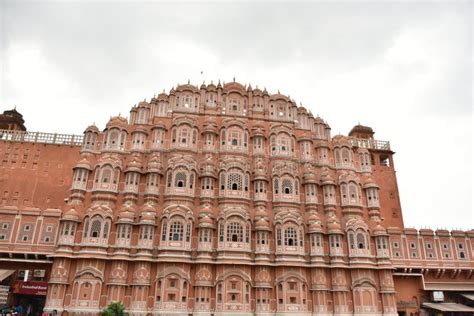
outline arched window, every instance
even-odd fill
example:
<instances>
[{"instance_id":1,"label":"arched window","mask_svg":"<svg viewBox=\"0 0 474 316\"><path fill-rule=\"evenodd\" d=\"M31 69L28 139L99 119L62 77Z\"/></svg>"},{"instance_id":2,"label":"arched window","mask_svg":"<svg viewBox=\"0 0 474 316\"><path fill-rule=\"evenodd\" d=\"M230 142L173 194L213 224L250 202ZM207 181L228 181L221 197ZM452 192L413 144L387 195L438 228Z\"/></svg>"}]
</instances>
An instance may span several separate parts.
<instances>
[{"instance_id":1,"label":"arched window","mask_svg":"<svg viewBox=\"0 0 474 316\"><path fill-rule=\"evenodd\" d=\"M69 233L70 223L65 223L64 228L63 235L69 235Z\"/></svg>"},{"instance_id":2,"label":"arched window","mask_svg":"<svg viewBox=\"0 0 474 316\"><path fill-rule=\"evenodd\" d=\"M241 223L237 222L231 222L227 224L227 241L230 242L243 242L243 231Z\"/></svg>"},{"instance_id":3,"label":"arched window","mask_svg":"<svg viewBox=\"0 0 474 316\"><path fill-rule=\"evenodd\" d=\"M181 188L186 187L186 174L183 172L177 172L175 176L175 187Z\"/></svg>"},{"instance_id":4,"label":"arched window","mask_svg":"<svg viewBox=\"0 0 474 316\"><path fill-rule=\"evenodd\" d=\"M102 224L101 220L97 219L95 219L94 221L93 219L91 226L90 237L95 238L101 237L100 236L101 228L101 224Z\"/></svg>"},{"instance_id":5,"label":"arched window","mask_svg":"<svg viewBox=\"0 0 474 316\"><path fill-rule=\"evenodd\" d=\"M349 149L345 148L343 148L342 151L342 162L345 164L349 164L351 159L350 156L351 156L350 153Z\"/></svg>"},{"instance_id":6,"label":"arched window","mask_svg":"<svg viewBox=\"0 0 474 316\"><path fill-rule=\"evenodd\" d=\"M291 180L286 178L284 178L282 182L282 190L284 194L293 194L293 184Z\"/></svg>"},{"instance_id":7,"label":"arched window","mask_svg":"<svg viewBox=\"0 0 474 316\"><path fill-rule=\"evenodd\" d=\"M285 246L296 246L298 245L297 238L297 233L296 229L292 227L289 227L285 229L284 234L284 242Z\"/></svg>"},{"instance_id":8,"label":"arched window","mask_svg":"<svg viewBox=\"0 0 474 316\"><path fill-rule=\"evenodd\" d=\"M104 167L101 171L101 183L106 184L111 182L112 174L112 169L109 167Z\"/></svg>"},{"instance_id":9,"label":"arched window","mask_svg":"<svg viewBox=\"0 0 474 316\"><path fill-rule=\"evenodd\" d=\"M89 229L89 219L87 216L84 223L84 225L83 238L87 238L88 237Z\"/></svg>"},{"instance_id":10,"label":"arched window","mask_svg":"<svg viewBox=\"0 0 474 316\"><path fill-rule=\"evenodd\" d=\"M349 186L349 201L352 203L357 203L359 202L358 189L357 185L354 183L350 183Z\"/></svg>"},{"instance_id":11,"label":"arched window","mask_svg":"<svg viewBox=\"0 0 474 316\"><path fill-rule=\"evenodd\" d=\"M172 241L182 241L183 239L183 224L179 221L175 221L170 224L169 236L169 240Z\"/></svg>"},{"instance_id":12,"label":"arched window","mask_svg":"<svg viewBox=\"0 0 474 316\"><path fill-rule=\"evenodd\" d=\"M108 220L107 220L104 225L103 231L103 235L102 238L108 238L109 228L110 224Z\"/></svg>"},{"instance_id":13,"label":"arched window","mask_svg":"<svg viewBox=\"0 0 474 316\"><path fill-rule=\"evenodd\" d=\"M365 237L363 233L362 232L358 232L356 236L357 242L357 248L360 249L364 249L366 248L365 243Z\"/></svg>"},{"instance_id":14,"label":"arched window","mask_svg":"<svg viewBox=\"0 0 474 316\"><path fill-rule=\"evenodd\" d=\"M227 189L232 190L242 190L242 175L239 173L229 173L227 179Z\"/></svg>"},{"instance_id":15,"label":"arched window","mask_svg":"<svg viewBox=\"0 0 474 316\"><path fill-rule=\"evenodd\" d=\"M167 221L165 218L162 223L162 241L166 241L167 229Z\"/></svg>"}]
</instances>

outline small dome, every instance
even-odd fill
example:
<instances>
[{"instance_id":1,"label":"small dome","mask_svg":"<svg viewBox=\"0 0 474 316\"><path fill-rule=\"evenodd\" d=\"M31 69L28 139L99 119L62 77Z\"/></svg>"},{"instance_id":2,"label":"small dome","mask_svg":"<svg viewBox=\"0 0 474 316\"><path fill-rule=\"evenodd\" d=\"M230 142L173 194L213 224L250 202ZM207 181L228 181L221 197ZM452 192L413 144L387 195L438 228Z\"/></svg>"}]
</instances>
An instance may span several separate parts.
<instances>
[{"instance_id":1,"label":"small dome","mask_svg":"<svg viewBox=\"0 0 474 316\"><path fill-rule=\"evenodd\" d=\"M317 116L318 117L314 118L314 123L316 124L320 124L324 125L325 123L323 119L321 117Z\"/></svg>"},{"instance_id":2,"label":"small dome","mask_svg":"<svg viewBox=\"0 0 474 316\"><path fill-rule=\"evenodd\" d=\"M271 231L269 223L266 219L262 217L255 223L255 230L259 230L260 231L264 230L267 231Z\"/></svg>"},{"instance_id":3,"label":"small dome","mask_svg":"<svg viewBox=\"0 0 474 316\"><path fill-rule=\"evenodd\" d=\"M142 212L141 214L141 218L140 222L147 222L149 221L154 223L155 221L156 216L155 213L149 212Z\"/></svg>"},{"instance_id":4,"label":"small dome","mask_svg":"<svg viewBox=\"0 0 474 316\"><path fill-rule=\"evenodd\" d=\"M388 236L387 231L379 224L378 224L373 228L372 235L375 236Z\"/></svg>"},{"instance_id":5,"label":"small dome","mask_svg":"<svg viewBox=\"0 0 474 316\"><path fill-rule=\"evenodd\" d=\"M260 90L257 86L252 92L254 96L261 96L263 94L262 91L263 90Z\"/></svg>"},{"instance_id":6,"label":"small dome","mask_svg":"<svg viewBox=\"0 0 474 316\"><path fill-rule=\"evenodd\" d=\"M133 222L135 218L135 207L130 203L124 203L120 209L120 210L117 223L133 223Z\"/></svg>"},{"instance_id":7,"label":"small dome","mask_svg":"<svg viewBox=\"0 0 474 316\"><path fill-rule=\"evenodd\" d=\"M202 131L203 135L205 133L211 133L217 135L218 135L218 128L216 123L215 122L215 121L209 119L205 121L204 124Z\"/></svg>"},{"instance_id":8,"label":"small dome","mask_svg":"<svg viewBox=\"0 0 474 316\"><path fill-rule=\"evenodd\" d=\"M341 227L341 225L335 220L334 220L327 224L328 232L330 234L341 234L343 233Z\"/></svg>"},{"instance_id":9,"label":"small dome","mask_svg":"<svg viewBox=\"0 0 474 316\"><path fill-rule=\"evenodd\" d=\"M99 129L94 125L96 124L94 124L89 126L85 129L84 133L91 132L95 133L99 133Z\"/></svg>"},{"instance_id":10,"label":"small dome","mask_svg":"<svg viewBox=\"0 0 474 316\"><path fill-rule=\"evenodd\" d=\"M213 219L211 218L209 214L202 214L199 220L198 228L215 228Z\"/></svg>"},{"instance_id":11,"label":"small dome","mask_svg":"<svg viewBox=\"0 0 474 316\"><path fill-rule=\"evenodd\" d=\"M332 177L328 171L326 170L321 174L320 179L320 181L322 185L330 185L330 184L334 185L335 183L334 179Z\"/></svg>"},{"instance_id":12,"label":"small dome","mask_svg":"<svg viewBox=\"0 0 474 316\"><path fill-rule=\"evenodd\" d=\"M158 154L154 154L150 159L148 162L147 167L147 171L151 173L157 173L161 174L162 172L162 166L160 157Z\"/></svg>"},{"instance_id":13,"label":"small dome","mask_svg":"<svg viewBox=\"0 0 474 316\"><path fill-rule=\"evenodd\" d=\"M322 233L322 227L319 221L315 221L309 225L309 229L308 229L310 233Z\"/></svg>"},{"instance_id":14,"label":"small dome","mask_svg":"<svg viewBox=\"0 0 474 316\"><path fill-rule=\"evenodd\" d=\"M158 95L157 100L160 101L168 101L168 96L164 91Z\"/></svg>"},{"instance_id":15,"label":"small dome","mask_svg":"<svg viewBox=\"0 0 474 316\"><path fill-rule=\"evenodd\" d=\"M125 209L119 213L118 220L117 222L120 223L122 223L127 222L125 223L130 223L134 222L134 213L127 209Z\"/></svg>"},{"instance_id":16,"label":"small dome","mask_svg":"<svg viewBox=\"0 0 474 316\"><path fill-rule=\"evenodd\" d=\"M369 177L364 183L363 188L363 189L372 188L379 188L379 187L372 178Z\"/></svg>"},{"instance_id":17,"label":"small dome","mask_svg":"<svg viewBox=\"0 0 474 316\"><path fill-rule=\"evenodd\" d=\"M89 161L87 158L87 157L84 156L74 167L74 169L78 168L82 169L93 170Z\"/></svg>"},{"instance_id":18,"label":"small dome","mask_svg":"<svg viewBox=\"0 0 474 316\"><path fill-rule=\"evenodd\" d=\"M128 125L128 122L126 118L119 116L113 116L106 125L106 128L109 129L113 127L121 128L122 129L126 129Z\"/></svg>"},{"instance_id":19,"label":"small dome","mask_svg":"<svg viewBox=\"0 0 474 316\"><path fill-rule=\"evenodd\" d=\"M303 176L303 183L306 184L317 184L318 182L316 174L309 172L305 172Z\"/></svg>"},{"instance_id":20,"label":"small dome","mask_svg":"<svg viewBox=\"0 0 474 316\"><path fill-rule=\"evenodd\" d=\"M204 89L205 91L206 87L206 84L203 82L200 87L200 89Z\"/></svg>"},{"instance_id":21,"label":"small dome","mask_svg":"<svg viewBox=\"0 0 474 316\"><path fill-rule=\"evenodd\" d=\"M207 86L207 90L210 91L216 91L216 87L217 88L215 84L213 84L212 80L211 83Z\"/></svg>"},{"instance_id":22,"label":"small dome","mask_svg":"<svg viewBox=\"0 0 474 316\"><path fill-rule=\"evenodd\" d=\"M144 223L155 224L156 214L156 209L149 203L147 203L142 206L140 216L140 223Z\"/></svg>"},{"instance_id":23,"label":"small dome","mask_svg":"<svg viewBox=\"0 0 474 316\"><path fill-rule=\"evenodd\" d=\"M134 156L131 161L130 160L126 166L126 168L125 172L141 172L141 170L143 166L141 160L138 156Z\"/></svg>"},{"instance_id":24,"label":"small dome","mask_svg":"<svg viewBox=\"0 0 474 316\"><path fill-rule=\"evenodd\" d=\"M80 217L78 212L73 208L71 208L71 209L65 212L62 218L62 220L67 221L73 221L80 222Z\"/></svg>"},{"instance_id":25,"label":"small dome","mask_svg":"<svg viewBox=\"0 0 474 316\"><path fill-rule=\"evenodd\" d=\"M139 108L142 107L149 108L150 104L144 100L145 101L141 101L139 102L137 107Z\"/></svg>"}]
</instances>

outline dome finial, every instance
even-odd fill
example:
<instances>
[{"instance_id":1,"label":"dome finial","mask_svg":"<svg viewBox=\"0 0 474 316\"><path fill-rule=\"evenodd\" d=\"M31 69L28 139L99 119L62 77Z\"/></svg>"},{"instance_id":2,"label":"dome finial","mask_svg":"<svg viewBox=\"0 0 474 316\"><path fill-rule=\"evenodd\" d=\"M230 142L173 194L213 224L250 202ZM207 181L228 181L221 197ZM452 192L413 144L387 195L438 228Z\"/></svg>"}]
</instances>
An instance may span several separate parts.
<instances>
[{"instance_id":1,"label":"dome finial","mask_svg":"<svg viewBox=\"0 0 474 316\"><path fill-rule=\"evenodd\" d=\"M188 86L190 84L190 80L189 78L187 84L188 82Z\"/></svg>"},{"instance_id":2,"label":"dome finial","mask_svg":"<svg viewBox=\"0 0 474 316\"><path fill-rule=\"evenodd\" d=\"M235 76L234 74L233 81L234 83L235 81Z\"/></svg>"}]
</instances>

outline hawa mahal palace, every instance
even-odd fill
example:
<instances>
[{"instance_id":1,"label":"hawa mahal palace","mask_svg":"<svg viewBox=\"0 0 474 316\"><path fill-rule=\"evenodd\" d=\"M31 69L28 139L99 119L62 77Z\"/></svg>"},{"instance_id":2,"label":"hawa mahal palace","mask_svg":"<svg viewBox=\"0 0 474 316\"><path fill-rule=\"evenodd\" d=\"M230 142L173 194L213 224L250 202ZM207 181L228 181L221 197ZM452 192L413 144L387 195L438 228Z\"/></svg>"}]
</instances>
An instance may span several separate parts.
<instances>
[{"instance_id":1,"label":"hawa mahal palace","mask_svg":"<svg viewBox=\"0 0 474 316\"><path fill-rule=\"evenodd\" d=\"M132 107L129 120L120 116L112 117L102 130L93 125L86 128L83 135L50 134L25 131L23 118L16 110L6 111L0 119L0 199L0 277L5 287L17 285L6 298L10 303L36 295L47 313L69 315L96 315L111 302L121 301L130 315L408 315L436 315L446 311L472 316L474 295L474 231L417 230L404 227L392 151L389 142L376 140L370 127L356 125L349 134L332 136L330 126L286 96L234 82L224 84L180 85ZM28 284L45 287L43 292L25 294Z\"/></svg>"}]
</instances>

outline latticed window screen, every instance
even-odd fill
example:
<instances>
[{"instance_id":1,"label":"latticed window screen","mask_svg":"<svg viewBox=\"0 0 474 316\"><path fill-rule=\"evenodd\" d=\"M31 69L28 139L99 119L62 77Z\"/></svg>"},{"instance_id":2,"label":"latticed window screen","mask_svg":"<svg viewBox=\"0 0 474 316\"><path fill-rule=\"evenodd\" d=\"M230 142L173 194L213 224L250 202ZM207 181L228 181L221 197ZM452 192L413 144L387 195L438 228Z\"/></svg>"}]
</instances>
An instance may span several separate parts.
<instances>
[{"instance_id":1,"label":"latticed window screen","mask_svg":"<svg viewBox=\"0 0 474 316\"><path fill-rule=\"evenodd\" d=\"M289 149L289 143L286 137L282 136L280 136L279 140L280 148L280 152L286 153Z\"/></svg>"},{"instance_id":2,"label":"latticed window screen","mask_svg":"<svg viewBox=\"0 0 474 316\"><path fill-rule=\"evenodd\" d=\"M70 224L68 223L67 222L64 226L63 235L69 235Z\"/></svg>"},{"instance_id":3,"label":"latticed window screen","mask_svg":"<svg viewBox=\"0 0 474 316\"><path fill-rule=\"evenodd\" d=\"M186 242L189 242L190 241L191 229L191 224L189 223L187 224L186 233Z\"/></svg>"},{"instance_id":4,"label":"latticed window screen","mask_svg":"<svg viewBox=\"0 0 474 316\"><path fill-rule=\"evenodd\" d=\"M109 227L109 221L106 221L104 226L103 233L103 238L107 238L108 237Z\"/></svg>"},{"instance_id":5,"label":"latticed window screen","mask_svg":"<svg viewBox=\"0 0 474 316\"><path fill-rule=\"evenodd\" d=\"M224 224L222 220L219 225L219 241L222 242L224 241Z\"/></svg>"},{"instance_id":6,"label":"latticed window screen","mask_svg":"<svg viewBox=\"0 0 474 316\"><path fill-rule=\"evenodd\" d=\"M240 223L236 222L231 222L227 224L227 241L240 242L244 241L243 240L243 231L242 226Z\"/></svg>"},{"instance_id":7,"label":"latticed window screen","mask_svg":"<svg viewBox=\"0 0 474 316\"><path fill-rule=\"evenodd\" d=\"M177 172L175 176L175 187L186 187L186 174L183 172Z\"/></svg>"},{"instance_id":8,"label":"latticed window screen","mask_svg":"<svg viewBox=\"0 0 474 316\"><path fill-rule=\"evenodd\" d=\"M364 234L365 233L359 232L356 236L358 248L360 249L364 249L366 248L365 245L365 239Z\"/></svg>"},{"instance_id":9,"label":"latticed window screen","mask_svg":"<svg viewBox=\"0 0 474 316\"><path fill-rule=\"evenodd\" d=\"M83 236L84 238L88 236L89 228L89 218L86 218L85 220L84 227L84 231Z\"/></svg>"},{"instance_id":10,"label":"latticed window screen","mask_svg":"<svg viewBox=\"0 0 474 316\"><path fill-rule=\"evenodd\" d=\"M90 237L94 237L96 238L100 236L101 225L101 221L99 220L94 220L92 223L91 228L91 232Z\"/></svg>"},{"instance_id":11,"label":"latticed window screen","mask_svg":"<svg viewBox=\"0 0 474 316\"><path fill-rule=\"evenodd\" d=\"M278 227L277 230L277 245L281 246L282 242L281 232L281 228Z\"/></svg>"},{"instance_id":12,"label":"latticed window screen","mask_svg":"<svg viewBox=\"0 0 474 316\"><path fill-rule=\"evenodd\" d=\"M221 190L224 190L225 188L225 173L223 172L221 172L220 177L220 186Z\"/></svg>"},{"instance_id":13,"label":"latticed window screen","mask_svg":"<svg viewBox=\"0 0 474 316\"><path fill-rule=\"evenodd\" d=\"M229 173L227 179L227 189L230 190L242 190L242 175L238 173Z\"/></svg>"},{"instance_id":14,"label":"latticed window screen","mask_svg":"<svg viewBox=\"0 0 474 316\"><path fill-rule=\"evenodd\" d=\"M187 127L181 127L179 130L179 142L183 144L186 144L188 142L189 132Z\"/></svg>"},{"instance_id":15,"label":"latticed window screen","mask_svg":"<svg viewBox=\"0 0 474 316\"><path fill-rule=\"evenodd\" d=\"M109 167L105 167L107 168L102 169L102 173L101 182L104 183L109 183L112 175L112 171Z\"/></svg>"},{"instance_id":16,"label":"latticed window screen","mask_svg":"<svg viewBox=\"0 0 474 316\"><path fill-rule=\"evenodd\" d=\"M284 194L293 194L293 184L291 180L287 178L286 178L282 180L282 189Z\"/></svg>"},{"instance_id":17,"label":"latticed window screen","mask_svg":"<svg viewBox=\"0 0 474 316\"><path fill-rule=\"evenodd\" d=\"M194 181L194 175L192 172L189 177L189 188L192 189L193 189Z\"/></svg>"},{"instance_id":18,"label":"latticed window screen","mask_svg":"<svg viewBox=\"0 0 474 316\"><path fill-rule=\"evenodd\" d=\"M293 227L289 227L285 229L284 236L284 241L286 246L293 246L297 245L297 231Z\"/></svg>"},{"instance_id":19,"label":"latticed window screen","mask_svg":"<svg viewBox=\"0 0 474 316\"><path fill-rule=\"evenodd\" d=\"M353 232L349 232L348 235L349 241L349 245L351 249L355 249L354 236Z\"/></svg>"},{"instance_id":20,"label":"latticed window screen","mask_svg":"<svg viewBox=\"0 0 474 316\"><path fill-rule=\"evenodd\" d=\"M166 241L167 227L167 221L165 220L163 220L162 225L162 241Z\"/></svg>"},{"instance_id":21,"label":"latticed window screen","mask_svg":"<svg viewBox=\"0 0 474 316\"><path fill-rule=\"evenodd\" d=\"M357 202L358 198L357 189L356 185L354 183L350 183L352 184L349 184L349 191L350 201L353 202Z\"/></svg>"},{"instance_id":22,"label":"latticed window screen","mask_svg":"<svg viewBox=\"0 0 474 316\"><path fill-rule=\"evenodd\" d=\"M277 194L279 193L279 182L277 178L275 178L273 184L274 193Z\"/></svg>"},{"instance_id":23,"label":"latticed window screen","mask_svg":"<svg viewBox=\"0 0 474 316\"><path fill-rule=\"evenodd\" d=\"M183 225L181 222L177 221L171 223L169 233L169 240L176 241L182 241L183 239Z\"/></svg>"}]
</instances>

